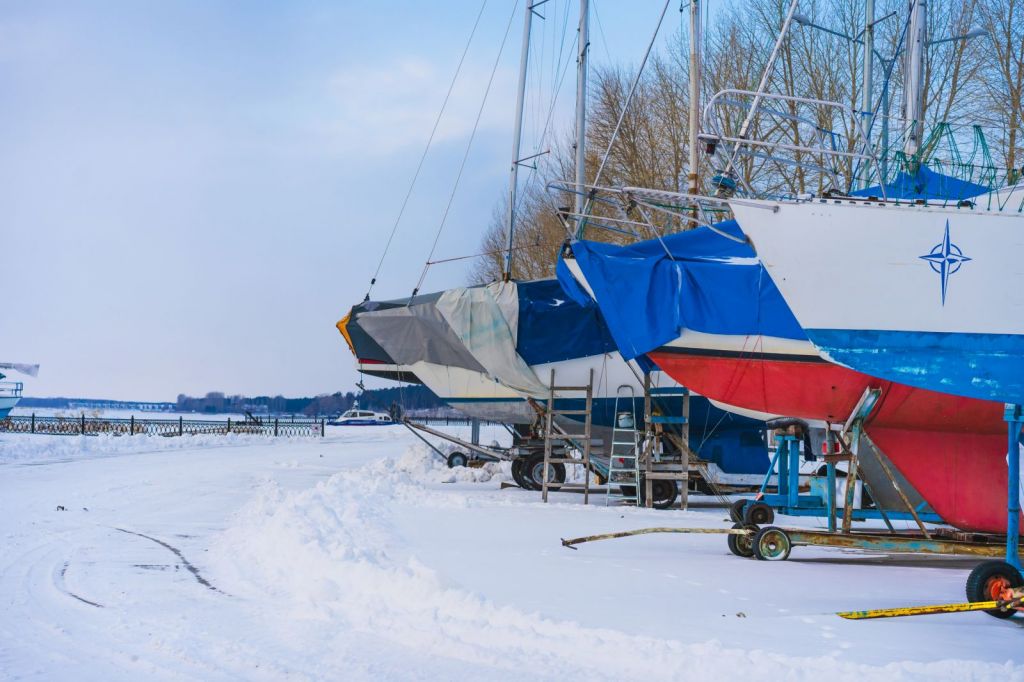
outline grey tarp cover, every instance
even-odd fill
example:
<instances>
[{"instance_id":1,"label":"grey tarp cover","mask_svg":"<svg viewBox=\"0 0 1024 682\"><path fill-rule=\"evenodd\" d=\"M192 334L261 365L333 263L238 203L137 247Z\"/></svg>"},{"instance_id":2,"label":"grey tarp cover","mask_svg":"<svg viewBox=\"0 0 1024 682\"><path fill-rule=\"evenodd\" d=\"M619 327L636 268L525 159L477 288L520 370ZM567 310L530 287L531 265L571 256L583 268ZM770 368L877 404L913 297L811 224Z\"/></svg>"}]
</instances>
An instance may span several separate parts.
<instances>
[{"instance_id":1,"label":"grey tarp cover","mask_svg":"<svg viewBox=\"0 0 1024 682\"><path fill-rule=\"evenodd\" d=\"M16 371L29 376L36 377L38 374L39 368L39 364L13 363L0 363L0 370L7 369Z\"/></svg>"},{"instance_id":2,"label":"grey tarp cover","mask_svg":"<svg viewBox=\"0 0 1024 682\"><path fill-rule=\"evenodd\" d=\"M484 373L484 368L463 345L436 308L437 295L418 297L411 305L383 309L361 313L357 321L391 357L399 365L410 365L422 361L441 365L458 367Z\"/></svg>"}]
</instances>

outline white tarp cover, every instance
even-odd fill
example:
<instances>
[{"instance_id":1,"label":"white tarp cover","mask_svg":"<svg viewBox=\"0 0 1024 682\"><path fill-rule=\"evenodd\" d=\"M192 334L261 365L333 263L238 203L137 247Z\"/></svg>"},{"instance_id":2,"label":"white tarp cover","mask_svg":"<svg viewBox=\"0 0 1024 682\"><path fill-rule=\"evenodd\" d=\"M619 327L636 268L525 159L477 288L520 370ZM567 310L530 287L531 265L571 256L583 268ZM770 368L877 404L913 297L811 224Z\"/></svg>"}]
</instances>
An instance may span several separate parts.
<instances>
[{"instance_id":1,"label":"white tarp cover","mask_svg":"<svg viewBox=\"0 0 1024 682\"><path fill-rule=\"evenodd\" d=\"M501 282L482 287L453 289L444 293L437 302L436 307L463 344L491 377L512 389L530 396L540 398L546 396L548 389L516 351L518 316L518 296L515 282Z\"/></svg>"}]
</instances>

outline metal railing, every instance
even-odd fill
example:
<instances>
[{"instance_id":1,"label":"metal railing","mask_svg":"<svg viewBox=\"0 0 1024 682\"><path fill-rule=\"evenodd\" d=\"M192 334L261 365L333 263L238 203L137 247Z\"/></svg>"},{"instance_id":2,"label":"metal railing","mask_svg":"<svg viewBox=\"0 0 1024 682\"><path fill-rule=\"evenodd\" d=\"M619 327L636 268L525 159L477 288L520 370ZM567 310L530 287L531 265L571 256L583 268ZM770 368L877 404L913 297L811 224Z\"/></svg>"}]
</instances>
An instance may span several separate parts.
<instances>
[{"instance_id":1,"label":"metal railing","mask_svg":"<svg viewBox=\"0 0 1024 682\"><path fill-rule=\"evenodd\" d=\"M10 416L0 421L0 432L60 435L84 435L93 434L178 436L208 434L213 435L246 434L277 436L321 437L325 436L325 420L288 420L274 419L214 421L186 419L152 419L87 417L82 415L76 417L50 416L38 416L34 414L27 416Z\"/></svg>"},{"instance_id":2,"label":"metal railing","mask_svg":"<svg viewBox=\"0 0 1024 682\"><path fill-rule=\"evenodd\" d=\"M23 389L23 382L10 382L0 381L0 396L9 397L21 397Z\"/></svg>"}]
</instances>

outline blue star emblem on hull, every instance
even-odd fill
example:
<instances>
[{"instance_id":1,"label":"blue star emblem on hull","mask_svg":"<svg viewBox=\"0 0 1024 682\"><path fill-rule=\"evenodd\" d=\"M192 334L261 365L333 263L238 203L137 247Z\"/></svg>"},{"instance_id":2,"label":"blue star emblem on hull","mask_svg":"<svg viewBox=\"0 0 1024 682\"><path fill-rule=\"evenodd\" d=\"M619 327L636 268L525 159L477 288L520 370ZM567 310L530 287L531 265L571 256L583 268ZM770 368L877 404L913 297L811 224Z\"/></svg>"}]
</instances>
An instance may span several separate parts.
<instances>
[{"instance_id":1,"label":"blue star emblem on hull","mask_svg":"<svg viewBox=\"0 0 1024 682\"><path fill-rule=\"evenodd\" d=\"M918 257L927 261L934 272L940 274L941 280L941 297L943 306L946 299L949 277L960 269L962 264L972 260L970 257L964 256L962 250L950 241L950 233L949 222L947 219L945 227L945 234L942 242L933 247L930 253Z\"/></svg>"}]
</instances>

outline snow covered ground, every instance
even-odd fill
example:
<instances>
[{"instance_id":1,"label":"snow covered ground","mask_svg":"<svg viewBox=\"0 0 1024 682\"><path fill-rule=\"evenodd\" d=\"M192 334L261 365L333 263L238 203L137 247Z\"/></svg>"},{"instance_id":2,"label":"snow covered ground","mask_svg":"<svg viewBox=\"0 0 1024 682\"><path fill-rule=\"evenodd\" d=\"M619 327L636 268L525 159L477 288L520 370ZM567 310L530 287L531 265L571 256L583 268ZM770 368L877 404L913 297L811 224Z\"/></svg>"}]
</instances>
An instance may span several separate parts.
<instances>
[{"instance_id":1,"label":"snow covered ground","mask_svg":"<svg viewBox=\"0 0 1024 682\"><path fill-rule=\"evenodd\" d=\"M948 679L1024 679L1020 625L975 613L852 623L834 616L837 610L960 601L971 561L880 556L799 547L788 562L758 562L729 555L722 535L653 535L582 545L577 552L561 547L559 538L655 525L729 527L726 511L706 503L684 513L583 505L580 496L564 493L543 506L537 493L501 488L502 468L447 470L401 427L336 427L323 439L273 439L250 436L174 438L0 435L0 678L60 680L219 679L486 679L783 679L787 680Z\"/></svg>"}]
</instances>

